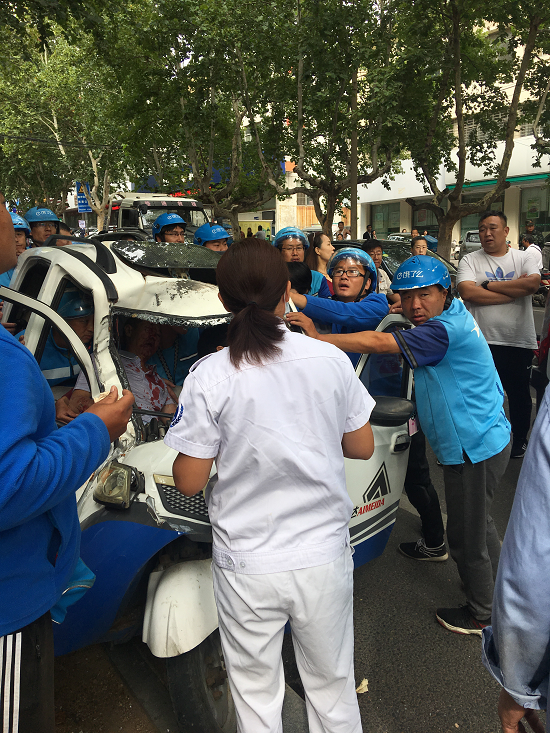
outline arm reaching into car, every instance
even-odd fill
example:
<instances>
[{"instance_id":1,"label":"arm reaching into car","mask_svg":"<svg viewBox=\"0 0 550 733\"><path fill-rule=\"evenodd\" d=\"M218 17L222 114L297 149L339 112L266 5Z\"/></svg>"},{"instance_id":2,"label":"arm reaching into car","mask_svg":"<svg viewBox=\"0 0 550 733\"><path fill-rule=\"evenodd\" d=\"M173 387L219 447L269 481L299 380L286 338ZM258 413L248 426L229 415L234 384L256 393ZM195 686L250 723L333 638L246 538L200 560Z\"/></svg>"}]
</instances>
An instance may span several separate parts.
<instances>
[{"instance_id":1,"label":"arm reaching into car","mask_svg":"<svg viewBox=\"0 0 550 733\"><path fill-rule=\"evenodd\" d=\"M288 313L285 317L288 322L301 328L309 336L335 345L343 351L353 353L400 353L400 349L392 334L373 331L365 331L346 334L319 334L316 330L312 320L302 313Z\"/></svg>"},{"instance_id":2,"label":"arm reaching into car","mask_svg":"<svg viewBox=\"0 0 550 733\"><path fill-rule=\"evenodd\" d=\"M118 391L116 386L112 386L108 395L103 399L89 407L85 412L93 414L100 418L104 423L109 433L110 440L112 442L122 435L125 431L132 414L132 407L134 403L134 396L129 390L123 389L122 396L118 399Z\"/></svg>"}]
</instances>

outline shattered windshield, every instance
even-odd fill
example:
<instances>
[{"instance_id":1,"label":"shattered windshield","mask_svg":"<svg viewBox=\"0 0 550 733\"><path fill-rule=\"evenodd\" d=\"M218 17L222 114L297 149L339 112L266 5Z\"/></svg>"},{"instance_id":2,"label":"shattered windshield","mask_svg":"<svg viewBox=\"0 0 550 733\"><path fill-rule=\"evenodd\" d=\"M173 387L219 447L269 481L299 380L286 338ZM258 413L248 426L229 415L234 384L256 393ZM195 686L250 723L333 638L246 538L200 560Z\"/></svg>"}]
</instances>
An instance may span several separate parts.
<instances>
[{"instance_id":1,"label":"shattered windshield","mask_svg":"<svg viewBox=\"0 0 550 733\"><path fill-rule=\"evenodd\" d=\"M111 249L124 260L130 264L148 268L181 268L185 269L194 268L208 268L215 269L220 258L221 254L201 246L188 243L165 243L153 241L134 242L128 241L118 241L111 244Z\"/></svg>"}]
</instances>

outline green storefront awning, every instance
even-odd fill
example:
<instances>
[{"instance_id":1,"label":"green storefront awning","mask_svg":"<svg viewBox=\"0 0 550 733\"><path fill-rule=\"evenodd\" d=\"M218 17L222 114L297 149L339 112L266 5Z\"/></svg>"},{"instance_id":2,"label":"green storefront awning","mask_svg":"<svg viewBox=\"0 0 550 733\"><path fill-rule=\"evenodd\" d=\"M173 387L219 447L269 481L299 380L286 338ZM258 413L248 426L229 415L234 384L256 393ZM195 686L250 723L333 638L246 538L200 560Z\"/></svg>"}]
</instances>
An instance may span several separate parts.
<instances>
[{"instance_id":1,"label":"green storefront awning","mask_svg":"<svg viewBox=\"0 0 550 733\"><path fill-rule=\"evenodd\" d=\"M547 181L550 175L550 173L543 173L537 174L510 177L505 180L512 185L536 181ZM464 184L463 189L469 189L479 187L489 187L493 186L497 183L497 179L487 179L480 181L476 181ZM447 187L451 190L455 188L455 185L450 185Z\"/></svg>"}]
</instances>

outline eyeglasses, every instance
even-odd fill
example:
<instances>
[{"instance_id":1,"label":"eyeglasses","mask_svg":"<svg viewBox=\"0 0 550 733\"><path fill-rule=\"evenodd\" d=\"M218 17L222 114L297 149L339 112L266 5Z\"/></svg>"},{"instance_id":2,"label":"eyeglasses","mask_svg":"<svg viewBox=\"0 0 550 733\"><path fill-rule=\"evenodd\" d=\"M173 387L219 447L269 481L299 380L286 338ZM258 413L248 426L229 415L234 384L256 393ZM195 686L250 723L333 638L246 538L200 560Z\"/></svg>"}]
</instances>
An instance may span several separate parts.
<instances>
[{"instance_id":1,"label":"eyeglasses","mask_svg":"<svg viewBox=\"0 0 550 733\"><path fill-rule=\"evenodd\" d=\"M300 252L304 251L304 246L302 245L296 245L298 246L290 247L282 247L282 251L289 252Z\"/></svg>"},{"instance_id":2,"label":"eyeglasses","mask_svg":"<svg viewBox=\"0 0 550 733\"><path fill-rule=\"evenodd\" d=\"M47 221L45 222L34 222L30 225L34 228L35 227L39 227L43 228L47 227L51 228L55 228L56 224L56 222L52 221Z\"/></svg>"},{"instance_id":3,"label":"eyeglasses","mask_svg":"<svg viewBox=\"0 0 550 733\"><path fill-rule=\"evenodd\" d=\"M169 231L164 233L165 238L168 237L180 237L180 238L185 236L185 231L181 230L182 231Z\"/></svg>"},{"instance_id":4,"label":"eyeglasses","mask_svg":"<svg viewBox=\"0 0 550 733\"><path fill-rule=\"evenodd\" d=\"M340 278L345 274L349 278L354 278L363 277L365 273L363 273L356 269L345 270L341 268L333 270L332 277L335 278Z\"/></svg>"}]
</instances>

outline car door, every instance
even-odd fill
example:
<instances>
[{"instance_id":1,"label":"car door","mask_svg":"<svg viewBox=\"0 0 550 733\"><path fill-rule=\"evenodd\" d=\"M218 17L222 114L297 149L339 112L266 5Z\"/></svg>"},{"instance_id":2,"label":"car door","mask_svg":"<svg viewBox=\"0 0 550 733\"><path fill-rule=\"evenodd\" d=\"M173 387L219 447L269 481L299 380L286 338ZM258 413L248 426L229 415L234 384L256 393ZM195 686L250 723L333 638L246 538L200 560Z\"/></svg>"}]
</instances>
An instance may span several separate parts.
<instances>
[{"instance_id":1,"label":"car door","mask_svg":"<svg viewBox=\"0 0 550 733\"><path fill-rule=\"evenodd\" d=\"M374 437L375 449L370 461L345 459L348 492L354 504L354 510L349 526L356 567L375 558L383 552L395 521L406 473L410 441L409 421L414 415L415 407L411 399L413 384L412 370L400 354L373 354L362 356L356 368L357 375L377 402L370 419ZM402 315L390 315L385 318L376 330L387 333L410 328L411 324Z\"/></svg>"},{"instance_id":2,"label":"car door","mask_svg":"<svg viewBox=\"0 0 550 733\"><path fill-rule=\"evenodd\" d=\"M92 396L98 395L101 391L90 356L85 346L65 320L54 310L47 305L38 300L6 287L0 287L0 298L6 302L18 304L31 312L26 333L42 331L44 327L44 320L60 331L69 344L81 368L85 373L89 383ZM33 354L43 339L39 337L28 338L30 349Z\"/></svg>"}]
</instances>

